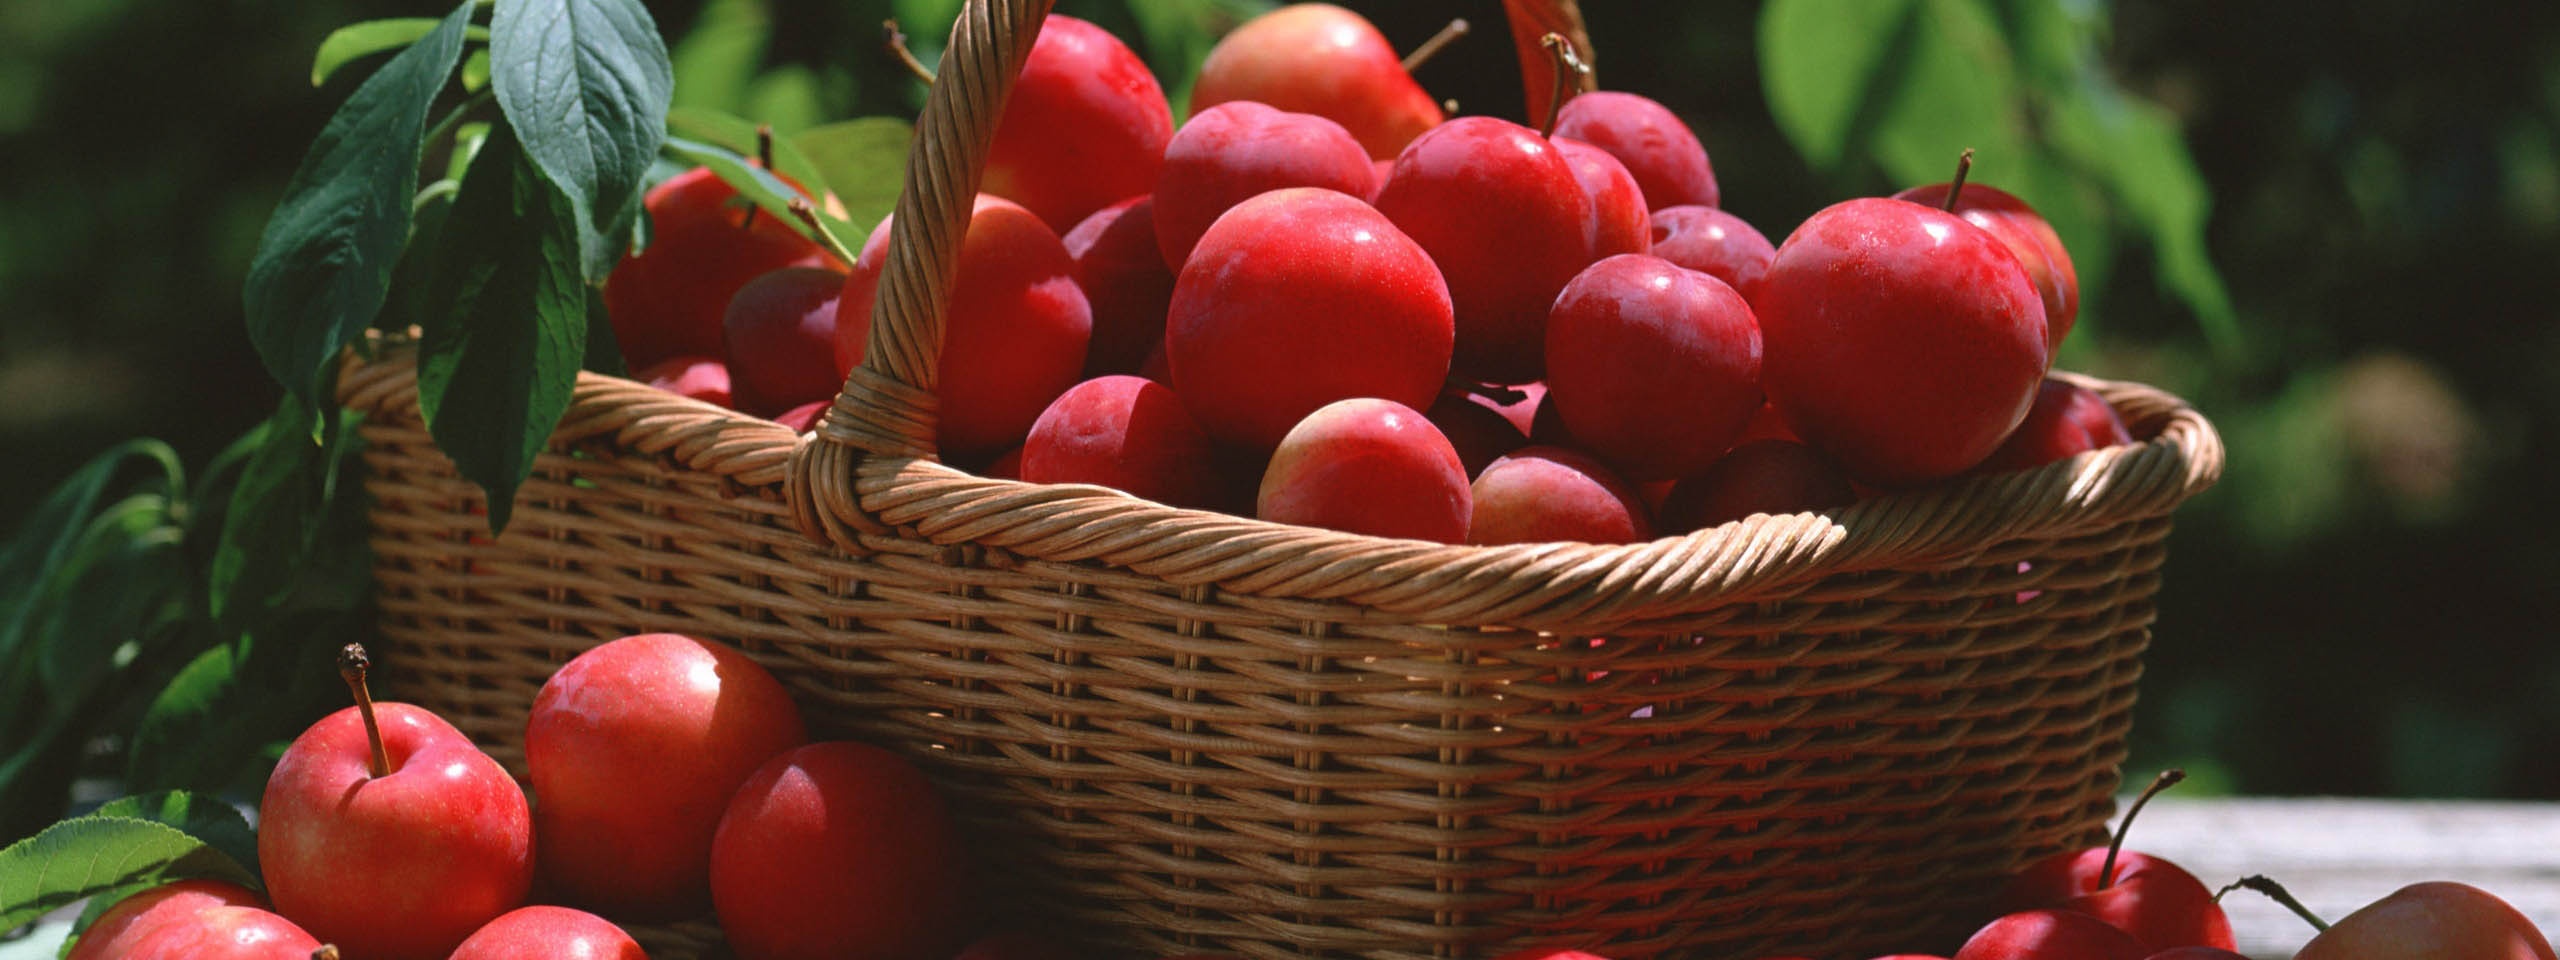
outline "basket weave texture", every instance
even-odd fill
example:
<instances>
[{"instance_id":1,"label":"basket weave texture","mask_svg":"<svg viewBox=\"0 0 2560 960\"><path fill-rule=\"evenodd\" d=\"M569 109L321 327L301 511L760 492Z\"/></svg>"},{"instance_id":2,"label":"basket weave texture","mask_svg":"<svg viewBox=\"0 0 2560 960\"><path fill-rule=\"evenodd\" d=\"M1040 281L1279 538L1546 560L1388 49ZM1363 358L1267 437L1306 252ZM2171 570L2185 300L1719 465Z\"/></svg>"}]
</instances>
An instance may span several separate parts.
<instances>
[{"instance_id":1,"label":"basket weave texture","mask_svg":"<svg viewBox=\"0 0 2560 960\"><path fill-rule=\"evenodd\" d=\"M916 139L865 365L813 435L611 378L585 374L503 537L488 538L479 494L434 446L419 416L411 351L393 342L343 369L339 399L360 412L390 694L440 712L521 776L523 723L536 691L561 661L635 631L685 632L741 646L790 685L819 735L883 743L918 761L943 786L968 837L988 915L1142 957L1211 950L1245 956L1488 957L1531 946L1584 947L1615 957L1841 956L1912 943L1967 913L2026 858L2093 837L2110 812L2173 508L2218 477L2223 450L2209 423L2177 399L2141 385L2091 381L2142 440L2039 469L1632 545L1448 546L1356 536L1160 506L1101 488L977 479L931 460L941 303L993 124L1047 4L973 0L965 8ZM717 927L700 921L635 931L661 960L717 951Z\"/></svg>"}]
</instances>

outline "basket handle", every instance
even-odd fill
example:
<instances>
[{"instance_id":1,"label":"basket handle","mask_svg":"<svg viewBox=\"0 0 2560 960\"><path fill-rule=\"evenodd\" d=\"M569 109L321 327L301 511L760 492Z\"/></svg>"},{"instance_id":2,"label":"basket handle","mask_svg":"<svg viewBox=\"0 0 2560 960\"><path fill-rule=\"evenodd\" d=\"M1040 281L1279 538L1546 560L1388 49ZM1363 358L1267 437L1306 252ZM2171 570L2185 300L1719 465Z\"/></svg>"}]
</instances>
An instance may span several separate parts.
<instances>
[{"instance_id":1,"label":"basket handle","mask_svg":"<svg viewBox=\"0 0 2560 960\"><path fill-rule=\"evenodd\" d=\"M1053 0L967 0L959 13L910 145L863 361L851 373L812 437L794 451L788 497L802 530L821 542L849 543L844 527L869 528L852 491L852 467L863 455L933 459L936 452L937 372L950 286L998 120ZM1589 43L1576 0L1504 0L1534 117L1551 94L1553 69L1538 39L1550 30L1569 37L1588 60Z\"/></svg>"}]
</instances>

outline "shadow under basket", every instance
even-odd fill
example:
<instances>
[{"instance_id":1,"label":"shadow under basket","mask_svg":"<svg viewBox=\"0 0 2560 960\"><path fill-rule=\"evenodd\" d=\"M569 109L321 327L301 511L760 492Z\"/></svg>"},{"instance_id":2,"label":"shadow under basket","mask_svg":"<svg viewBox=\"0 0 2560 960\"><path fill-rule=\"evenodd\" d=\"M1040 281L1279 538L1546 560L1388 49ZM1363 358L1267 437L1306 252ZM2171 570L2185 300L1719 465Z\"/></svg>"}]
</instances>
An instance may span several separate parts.
<instances>
[{"instance_id":1,"label":"shadow under basket","mask_svg":"<svg viewBox=\"0 0 2560 960\"><path fill-rule=\"evenodd\" d=\"M1456 547L1362 537L1159 506L1095 487L985 481L919 458L865 457L842 481L870 529L810 529L809 435L614 378L586 375L501 538L490 539L479 494L434 447L417 413L411 354L395 343L341 376L341 400L361 412L388 694L443 714L521 777L523 724L537 689L561 662L598 643L633 632L678 631L740 646L786 681L820 737L865 739L912 757L942 786L970 843L983 923L1057 931L1108 956L1492 957L1528 947L1582 947L1613 957L1847 956L1935 941L1974 919L2003 878L2033 856L2097 838L2111 812L2173 508L2217 477L2222 449L2208 422L2175 398L2138 385L2093 381L2142 440L2020 474L1974 479L1824 513L1752 519L1643 545ZM708 921L636 931L659 959L722 953Z\"/></svg>"}]
</instances>

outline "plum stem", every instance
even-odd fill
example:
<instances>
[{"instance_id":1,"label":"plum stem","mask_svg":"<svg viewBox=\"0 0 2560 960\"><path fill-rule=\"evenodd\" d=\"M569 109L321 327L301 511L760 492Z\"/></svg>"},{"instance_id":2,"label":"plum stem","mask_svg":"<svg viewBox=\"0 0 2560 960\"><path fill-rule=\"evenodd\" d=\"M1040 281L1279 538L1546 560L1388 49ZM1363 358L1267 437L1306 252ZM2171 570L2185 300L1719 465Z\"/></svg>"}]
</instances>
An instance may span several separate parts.
<instances>
[{"instance_id":1,"label":"plum stem","mask_svg":"<svg viewBox=\"0 0 2560 960\"><path fill-rule=\"evenodd\" d=\"M1952 213L1956 210L1961 193L1969 175L1975 149L1968 147L1961 151L1957 165L1957 169L1952 180L1946 197L1942 204L1942 210Z\"/></svg>"},{"instance_id":2,"label":"plum stem","mask_svg":"<svg viewBox=\"0 0 2560 960\"><path fill-rule=\"evenodd\" d=\"M936 73L917 58L908 46L906 38L895 18L883 21L884 43L889 51L912 76L929 85L936 81Z\"/></svg>"},{"instance_id":3,"label":"plum stem","mask_svg":"<svg viewBox=\"0 0 2560 960\"><path fill-rule=\"evenodd\" d=\"M788 208L792 214L800 220L829 252L850 268L857 257L820 219L814 206L807 198L796 196L790 199Z\"/></svg>"},{"instance_id":4,"label":"plum stem","mask_svg":"<svg viewBox=\"0 0 2560 960\"><path fill-rule=\"evenodd\" d=\"M2239 879L2217 891L2214 898L2217 902L2231 890L2245 887L2266 896L2287 908L2302 918L2319 931L2324 932L2330 929L2330 925L2304 905L2279 883L2263 875L2251 875Z\"/></svg>"},{"instance_id":5,"label":"plum stem","mask_svg":"<svg viewBox=\"0 0 2560 960\"><path fill-rule=\"evenodd\" d=\"M1409 74L1425 64L1451 43L1467 35L1471 28L1469 22L1463 18L1455 18L1403 58L1400 65Z\"/></svg>"},{"instance_id":6,"label":"plum stem","mask_svg":"<svg viewBox=\"0 0 2560 960\"><path fill-rule=\"evenodd\" d=\"M1549 54L1554 67L1554 84L1548 109L1538 130L1542 137L1551 138L1564 104L1581 89L1581 79L1591 74L1591 67L1576 52L1571 41L1560 34L1550 32L1541 37L1540 42Z\"/></svg>"},{"instance_id":7,"label":"plum stem","mask_svg":"<svg viewBox=\"0 0 2560 960\"><path fill-rule=\"evenodd\" d=\"M370 659L364 647L356 642L343 646L339 656L339 670L342 678L348 685L364 723L369 743L368 769L371 776L377 778L387 776L391 771L367 681Z\"/></svg>"},{"instance_id":8,"label":"plum stem","mask_svg":"<svg viewBox=\"0 0 2560 960\"><path fill-rule=\"evenodd\" d=\"M340 960L341 955L340 951L335 945L325 944L311 952L310 960Z\"/></svg>"},{"instance_id":9,"label":"plum stem","mask_svg":"<svg viewBox=\"0 0 2560 960\"><path fill-rule=\"evenodd\" d=\"M2183 781L2185 775L2182 769L2172 768L2161 772L2139 796L2126 813L2111 841L2102 868L2097 890L2105 890L2113 884L2116 864L2131 823L2145 805L2155 796L2169 787Z\"/></svg>"}]
</instances>

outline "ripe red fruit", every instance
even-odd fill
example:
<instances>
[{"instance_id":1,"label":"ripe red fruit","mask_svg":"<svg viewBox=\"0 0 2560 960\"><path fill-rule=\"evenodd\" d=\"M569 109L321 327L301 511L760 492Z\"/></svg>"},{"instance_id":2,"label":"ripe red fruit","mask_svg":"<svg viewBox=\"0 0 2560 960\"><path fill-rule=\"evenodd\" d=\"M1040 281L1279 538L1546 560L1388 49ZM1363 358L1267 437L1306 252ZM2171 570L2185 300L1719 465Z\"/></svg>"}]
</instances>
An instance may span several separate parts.
<instances>
[{"instance_id":1,"label":"ripe red fruit","mask_svg":"<svg viewBox=\"0 0 2560 960\"><path fill-rule=\"evenodd\" d=\"M1356 197L1367 197L1375 184L1371 160L1349 133L1334 121L1312 114L1285 112L1260 103L1242 101L1222 104L1196 113L1173 135L1154 185L1154 224L1159 252L1168 268L1179 274L1201 236L1229 209L1264 192L1295 187L1321 187Z\"/></svg>"},{"instance_id":2,"label":"ripe red fruit","mask_svg":"<svg viewBox=\"0 0 2560 960\"><path fill-rule=\"evenodd\" d=\"M1953 213L1994 235L2017 256L2038 293L2046 313L2048 350L2057 348L2074 324L2078 303L2076 269L2057 234L2046 220L2022 200L2003 191L1976 183L1966 184ZM1904 190L1893 197L1941 209L1951 184L1941 183Z\"/></svg>"},{"instance_id":3,"label":"ripe red fruit","mask_svg":"<svg viewBox=\"0 0 2560 960\"><path fill-rule=\"evenodd\" d=\"M963 866L957 835L944 803L919 769L885 749L852 742L824 742L793 749L767 762L740 787L720 823L711 854L710 879L717 915L730 946L744 960L943 960L958 946Z\"/></svg>"},{"instance_id":4,"label":"ripe red fruit","mask_svg":"<svg viewBox=\"0 0 2560 960\"><path fill-rule=\"evenodd\" d=\"M1019 443L1042 409L1079 379L1092 327L1090 305L1074 278L1074 264L1056 234L1021 205L982 193L978 195L949 294L935 391L939 399L938 447L945 460L983 457ZM892 219L884 218L867 240L849 274L839 308L848 316L870 316L885 264ZM840 377L863 360L868 323L838 324L835 357Z\"/></svg>"},{"instance_id":5,"label":"ripe red fruit","mask_svg":"<svg viewBox=\"0 0 2560 960\"><path fill-rule=\"evenodd\" d=\"M1857 500L1848 478L1829 457L1807 446L1781 440L1764 440L1739 445L1698 475L1677 482L1664 499L1659 512L1661 531L1678 534L1760 514L1785 514L1845 505Z\"/></svg>"},{"instance_id":6,"label":"ripe red fruit","mask_svg":"<svg viewBox=\"0 0 2560 960\"><path fill-rule=\"evenodd\" d=\"M1404 404L1372 398L1354 398L1331 403L1311 413L1282 439L1263 475L1256 503L1256 516L1266 520L1373 535L1458 543L1466 541L1471 513L1470 485L1453 446L1420 414Z\"/></svg>"},{"instance_id":7,"label":"ripe red fruit","mask_svg":"<svg viewBox=\"0 0 2560 960\"><path fill-rule=\"evenodd\" d=\"M1538 379L1543 370L1546 316L1563 286L1592 261L1591 200L1556 147L1534 130L1494 118L1475 116L1456 118L1419 136L1398 158L1387 183L1380 189L1374 206L1427 252L1446 280L1458 327L1453 369L1467 376L1508 384Z\"/></svg>"},{"instance_id":8,"label":"ripe red fruit","mask_svg":"<svg viewBox=\"0 0 2560 960\"><path fill-rule=\"evenodd\" d=\"M837 306L845 285L845 273L827 268L791 267L761 275L741 288L731 301L723 322L727 376L737 410L766 418L812 402L831 400L843 385L832 359L838 316ZM856 322L869 322L866 314Z\"/></svg>"},{"instance_id":9,"label":"ripe red fruit","mask_svg":"<svg viewBox=\"0 0 2560 960\"><path fill-rule=\"evenodd\" d=\"M1062 242L1076 266L1078 282L1090 303L1093 317L1091 342L1082 374L1087 377L1139 372L1151 351L1160 348L1175 279L1157 247L1153 221L1154 202L1150 194L1130 198L1095 212L1062 236Z\"/></svg>"},{"instance_id":10,"label":"ripe red fruit","mask_svg":"<svg viewBox=\"0 0 2560 960\"><path fill-rule=\"evenodd\" d=\"M2058 379L2045 379L2027 416L1997 450L1973 471L1984 474L2023 470L2062 460L2078 453L2133 442L2129 432L2111 406L2095 392Z\"/></svg>"},{"instance_id":11,"label":"ripe red fruit","mask_svg":"<svg viewBox=\"0 0 2560 960\"><path fill-rule=\"evenodd\" d=\"M1977 931L1957 952L1952 960L2143 960L2151 952L2126 933L2095 918L2077 912L2058 910L2041 910L2006 914Z\"/></svg>"},{"instance_id":12,"label":"ripe red fruit","mask_svg":"<svg viewBox=\"0 0 2560 960\"><path fill-rule=\"evenodd\" d=\"M651 221L647 246L638 255L626 255L605 282L603 297L618 343L629 364L636 369L677 355L719 356L722 349L722 318L734 293L757 276L787 266L828 266L833 261L816 243L776 217L760 214L749 224L744 200L707 168L697 168L667 180L646 193L644 204Z\"/></svg>"},{"instance_id":13,"label":"ripe red fruit","mask_svg":"<svg viewBox=\"0 0 2560 960\"><path fill-rule=\"evenodd\" d=\"M1645 253L1651 251L1653 230L1641 190L1622 164L1606 152L1579 141L1556 137L1551 141L1565 160L1593 205L1589 237L1594 258L1624 253Z\"/></svg>"},{"instance_id":14,"label":"ripe red fruit","mask_svg":"<svg viewBox=\"0 0 2560 960\"><path fill-rule=\"evenodd\" d=\"M623 929L591 913L557 906L525 906L496 918L469 937L452 954L450 960L554 960L561 957L577 960L648 960L644 950Z\"/></svg>"},{"instance_id":15,"label":"ripe red fruit","mask_svg":"<svg viewBox=\"0 0 2560 960\"><path fill-rule=\"evenodd\" d=\"M1654 210L1650 215L1652 253L1681 266L1716 276L1750 299L1776 251L1762 233L1740 218L1716 208L1685 204Z\"/></svg>"},{"instance_id":16,"label":"ripe red fruit","mask_svg":"<svg viewBox=\"0 0 2560 960\"><path fill-rule=\"evenodd\" d=\"M1177 281L1165 339L1173 387L1202 426L1223 442L1268 451L1303 418L1326 403L1353 397L1378 397L1411 407L1427 406L1446 381L1453 334L1450 297L1431 258L1376 210L1340 192L1302 188L1268 192L1239 204L1207 231Z\"/></svg>"},{"instance_id":17,"label":"ripe red fruit","mask_svg":"<svg viewBox=\"0 0 2560 960\"><path fill-rule=\"evenodd\" d=\"M658 633L623 637L592 648L568 661L543 684L531 707L525 734L526 761L536 797L538 864L548 890L568 902L629 920L652 921L696 917L710 904L706 872L714 832L733 792L761 763L808 739L798 708L780 682L748 656L725 646L678 634Z\"/></svg>"},{"instance_id":18,"label":"ripe red fruit","mask_svg":"<svg viewBox=\"0 0 2560 960\"><path fill-rule=\"evenodd\" d=\"M724 407L732 406L733 392L730 374L725 364L714 358L702 356L677 356L634 371L633 378L657 389Z\"/></svg>"},{"instance_id":19,"label":"ripe red fruit","mask_svg":"<svg viewBox=\"0 0 2560 960\"><path fill-rule=\"evenodd\" d=\"M1015 447L996 457L978 475L988 478L1018 480L1022 479L1023 447Z\"/></svg>"},{"instance_id":20,"label":"ripe red fruit","mask_svg":"<svg viewBox=\"0 0 2560 960\"><path fill-rule=\"evenodd\" d=\"M130 947L114 956L121 960L306 960L323 944L284 916L251 906L217 905L154 927L131 942Z\"/></svg>"},{"instance_id":21,"label":"ripe red fruit","mask_svg":"<svg viewBox=\"0 0 2560 960\"><path fill-rule=\"evenodd\" d=\"M1168 505L1213 509L1222 492L1211 441L1171 388L1139 377L1115 374L1086 381L1065 392L1036 420L1022 449L1021 479L1034 483L1087 483L1103 485Z\"/></svg>"},{"instance_id":22,"label":"ripe red fruit","mask_svg":"<svg viewBox=\"0 0 2560 960\"><path fill-rule=\"evenodd\" d=\"M1690 128L1662 104L1642 96L1625 92L1601 91L1574 96L1559 111L1554 134L1592 144L1618 158L1640 186L1649 210L1687 204L1717 207L1720 198L1714 174L1704 147Z\"/></svg>"},{"instance_id":23,"label":"ripe red fruit","mask_svg":"<svg viewBox=\"0 0 2560 960\"><path fill-rule=\"evenodd\" d=\"M2350 914L2315 937L2296 954L2295 960L2555 960L2553 948L2534 924L2504 900L2467 884L2440 881L2411 884Z\"/></svg>"},{"instance_id":24,"label":"ripe red fruit","mask_svg":"<svg viewBox=\"0 0 2560 960\"><path fill-rule=\"evenodd\" d=\"M1472 510L1467 542L1482 545L1567 541L1590 543L1631 543L1651 538L1652 530L1638 492L1597 460L1565 448L1540 446L1522 449L1492 461L1471 486Z\"/></svg>"},{"instance_id":25,"label":"ripe red fruit","mask_svg":"<svg viewBox=\"0 0 2560 960\"><path fill-rule=\"evenodd\" d=\"M1573 280L1556 299L1546 334L1548 405L1557 409L1563 425L1579 444L1637 481L1683 477L1705 468L1726 450L1761 405L1762 337L1749 305L1724 282L1648 255L1621 255L1598 262Z\"/></svg>"},{"instance_id":26,"label":"ripe red fruit","mask_svg":"<svg viewBox=\"0 0 2560 960\"><path fill-rule=\"evenodd\" d=\"M534 850L525 794L500 766L449 724L423 708L401 703L374 704L359 690L358 704L313 723L284 752L263 791L257 852L276 910L355 957L389 960L443 960L461 941L489 920L522 904L532 883ZM361 649L351 645L341 660L352 686L361 687L364 665ZM368 736L368 715L379 722L379 741Z\"/></svg>"},{"instance_id":27,"label":"ripe red fruit","mask_svg":"<svg viewBox=\"0 0 2560 960\"><path fill-rule=\"evenodd\" d=\"M2145 960L2250 960L2244 955L2233 951L2215 947L2190 946L2171 949L2152 954Z\"/></svg>"},{"instance_id":28,"label":"ripe red fruit","mask_svg":"<svg viewBox=\"0 0 2560 960\"><path fill-rule=\"evenodd\" d=\"M2004 908L2014 910L2058 908L2093 916L2131 935L2150 952L2184 946L2235 947L2230 923L2212 892L2190 873L2165 860L2121 848L2132 822L2153 795L2185 778L2183 772L2171 769L2160 774L2127 812L2110 846L2063 852L2039 860L2012 879L1999 900Z\"/></svg>"},{"instance_id":29,"label":"ripe red fruit","mask_svg":"<svg viewBox=\"0 0 2560 960\"><path fill-rule=\"evenodd\" d=\"M1056 232L1064 232L1102 207L1151 189L1174 126L1167 99L1154 75L1126 45L1098 26L1074 17L1049 15L1017 79L989 150L980 190L1012 200L1035 213Z\"/></svg>"},{"instance_id":30,"label":"ripe red fruit","mask_svg":"<svg viewBox=\"0 0 2560 960\"><path fill-rule=\"evenodd\" d=\"M250 890L228 882L198 879L167 883L128 896L98 916L79 937L63 960L113 960L131 956L133 947L159 927L174 922L188 922L208 908L220 906L266 907L265 901Z\"/></svg>"},{"instance_id":31,"label":"ripe red fruit","mask_svg":"<svg viewBox=\"0 0 2560 960\"><path fill-rule=\"evenodd\" d=\"M1418 135L1443 121L1442 108L1410 75L1384 36L1361 15L1331 4L1303 3L1286 6L1248 21L1221 39L1202 62L1191 100L1193 111L1234 101L1256 101L1281 110L1320 115L1339 123L1374 158L1392 158Z\"/></svg>"},{"instance_id":32,"label":"ripe red fruit","mask_svg":"<svg viewBox=\"0 0 2560 960\"><path fill-rule=\"evenodd\" d=\"M2015 256L1989 234L1951 215L1907 201L1871 198L1838 203L1809 217L1781 246L1752 303L1765 341L1767 395L1801 436L1839 459L1855 479L1880 486L1908 485L1959 474L1989 456L2028 411L2047 365L2042 306Z\"/></svg>"}]
</instances>

